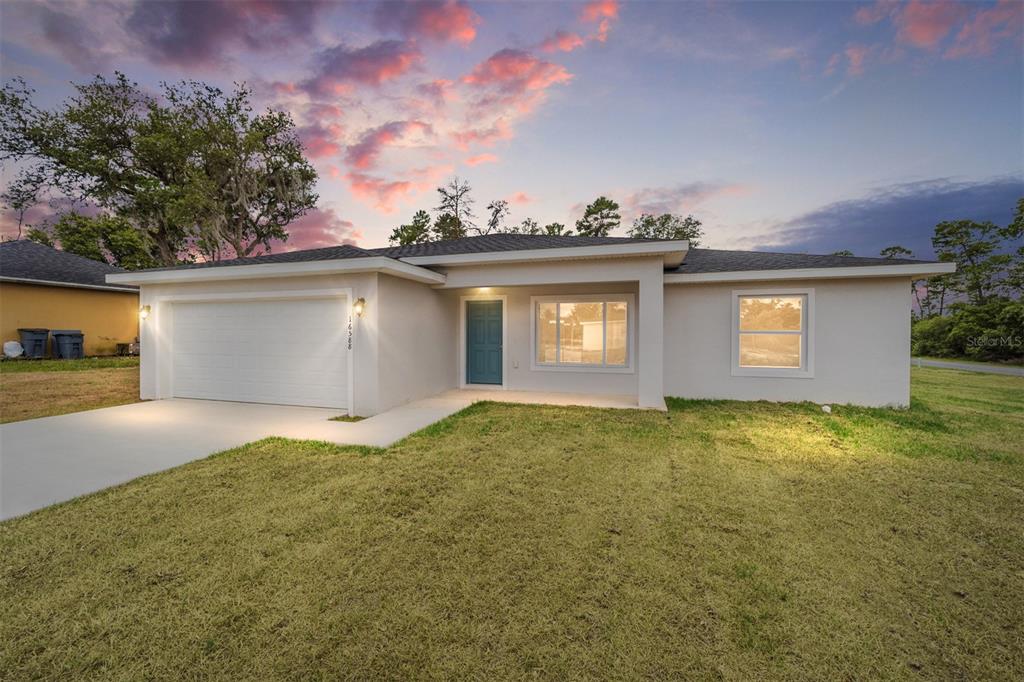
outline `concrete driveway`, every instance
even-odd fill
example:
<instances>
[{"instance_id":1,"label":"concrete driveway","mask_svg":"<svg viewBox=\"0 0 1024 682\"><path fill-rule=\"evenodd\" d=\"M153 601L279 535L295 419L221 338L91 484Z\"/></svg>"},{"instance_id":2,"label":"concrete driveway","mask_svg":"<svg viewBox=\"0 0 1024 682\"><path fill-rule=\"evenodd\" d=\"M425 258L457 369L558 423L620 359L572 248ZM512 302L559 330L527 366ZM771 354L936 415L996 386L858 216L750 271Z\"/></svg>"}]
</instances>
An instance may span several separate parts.
<instances>
[{"instance_id":1,"label":"concrete driveway","mask_svg":"<svg viewBox=\"0 0 1024 682\"><path fill-rule=\"evenodd\" d=\"M270 436L275 436L384 447L473 403L469 397L445 396L410 403L357 423L328 422L339 410L180 399L153 401L0 425L0 519L5 519L208 456L213 453Z\"/></svg>"}]
</instances>

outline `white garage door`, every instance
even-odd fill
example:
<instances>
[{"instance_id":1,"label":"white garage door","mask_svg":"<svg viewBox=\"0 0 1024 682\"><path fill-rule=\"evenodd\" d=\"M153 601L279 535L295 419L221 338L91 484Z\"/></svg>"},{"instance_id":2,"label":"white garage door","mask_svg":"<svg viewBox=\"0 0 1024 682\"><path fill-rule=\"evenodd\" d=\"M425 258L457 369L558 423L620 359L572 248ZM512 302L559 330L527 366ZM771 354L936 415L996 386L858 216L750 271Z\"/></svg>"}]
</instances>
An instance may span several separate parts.
<instances>
[{"instance_id":1,"label":"white garage door","mask_svg":"<svg viewBox=\"0 0 1024 682\"><path fill-rule=\"evenodd\" d=\"M172 376L175 397L341 408L347 407L348 395L347 300L343 298L241 302L175 303L173 311Z\"/></svg>"}]
</instances>

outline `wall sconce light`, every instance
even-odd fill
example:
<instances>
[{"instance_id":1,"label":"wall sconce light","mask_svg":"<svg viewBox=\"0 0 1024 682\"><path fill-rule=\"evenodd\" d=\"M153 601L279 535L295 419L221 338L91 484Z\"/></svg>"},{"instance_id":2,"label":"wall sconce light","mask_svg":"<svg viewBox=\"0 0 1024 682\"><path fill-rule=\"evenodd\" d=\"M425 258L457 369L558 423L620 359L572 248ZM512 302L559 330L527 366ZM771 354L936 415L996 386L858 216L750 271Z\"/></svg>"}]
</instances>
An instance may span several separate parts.
<instances>
[{"instance_id":1,"label":"wall sconce light","mask_svg":"<svg viewBox=\"0 0 1024 682\"><path fill-rule=\"evenodd\" d=\"M148 318L151 312L151 305L142 305L139 310L139 314L140 320L144 320Z\"/></svg>"},{"instance_id":2,"label":"wall sconce light","mask_svg":"<svg viewBox=\"0 0 1024 682\"><path fill-rule=\"evenodd\" d=\"M365 310L366 303L364 298L360 297L354 302L353 306L353 310L358 317L362 317Z\"/></svg>"}]
</instances>

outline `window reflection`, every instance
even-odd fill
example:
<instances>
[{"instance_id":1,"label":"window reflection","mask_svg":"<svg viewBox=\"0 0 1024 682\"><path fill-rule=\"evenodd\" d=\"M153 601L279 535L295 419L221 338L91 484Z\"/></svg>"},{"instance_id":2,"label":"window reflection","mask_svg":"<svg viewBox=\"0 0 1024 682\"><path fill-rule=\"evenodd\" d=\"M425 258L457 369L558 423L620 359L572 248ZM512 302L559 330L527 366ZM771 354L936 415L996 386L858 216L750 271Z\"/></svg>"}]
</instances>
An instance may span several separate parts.
<instances>
[{"instance_id":1,"label":"window reflection","mask_svg":"<svg viewBox=\"0 0 1024 682\"><path fill-rule=\"evenodd\" d=\"M538 363L549 364L591 366L628 366L628 303L624 301L571 301L543 302L536 305L536 358Z\"/></svg>"},{"instance_id":2,"label":"window reflection","mask_svg":"<svg viewBox=\"0 0 1024 682\"><path fill-rule=\"evenodd\" d=\"M789 296L739 296L739 366L758 368L783 368L798 369L802 367L803 325L805 300L803 295Z\"/></svg>"}]
</instances>

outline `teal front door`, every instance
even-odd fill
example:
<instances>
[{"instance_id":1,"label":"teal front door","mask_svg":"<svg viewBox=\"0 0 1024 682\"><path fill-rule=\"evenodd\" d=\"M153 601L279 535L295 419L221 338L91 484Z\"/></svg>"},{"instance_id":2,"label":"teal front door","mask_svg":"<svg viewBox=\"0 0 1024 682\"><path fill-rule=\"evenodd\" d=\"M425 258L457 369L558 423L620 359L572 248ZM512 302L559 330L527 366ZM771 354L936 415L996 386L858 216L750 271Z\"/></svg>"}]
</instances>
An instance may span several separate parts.
<instances>
[{"instance_id":1,"label":"teal front door","mask_svg":"<svg viewBox=\"0 0 1024 682\"><path fill-rule=\"evenodd\" d=\"M502 384L502 300L493 301L468 301L466 312L466 362L466 384Z\"/></svg>"}]
</instances>

